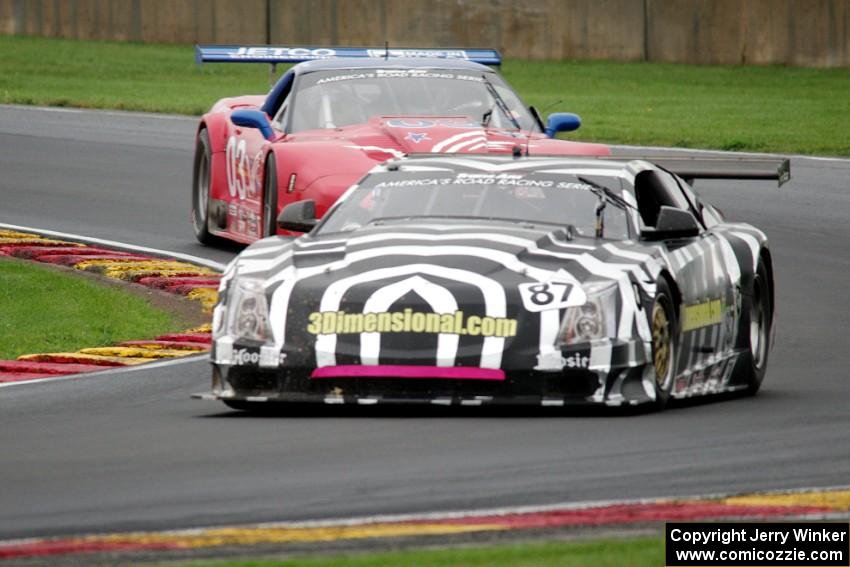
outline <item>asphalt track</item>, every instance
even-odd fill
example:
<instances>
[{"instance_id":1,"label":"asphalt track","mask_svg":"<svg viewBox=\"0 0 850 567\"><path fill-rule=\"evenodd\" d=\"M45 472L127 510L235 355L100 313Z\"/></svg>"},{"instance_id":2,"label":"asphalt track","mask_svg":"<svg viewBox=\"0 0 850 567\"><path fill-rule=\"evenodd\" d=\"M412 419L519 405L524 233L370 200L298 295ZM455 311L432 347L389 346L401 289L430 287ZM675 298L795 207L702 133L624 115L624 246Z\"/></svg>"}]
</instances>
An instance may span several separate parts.
<instances>
[{"instance_id":1,"label":"asphalt track","mask_svg":"<svg viewBox=\"0 0 850 567\"><path fill-rule=\"evenodd\" d=\"M673 408L661 414L623 416L606 413L564 415L533 411L489 413L397 410L389 413L338 410L281 417L247 417L217 404L190 400L188 394L208 389L208 367L204 360L0 389L0 538L138 529L160 529L244 522L308 519L499 506L842 485L850 478L850 352L848 312L850 161L796 158L792 163L793 181L779 190L770 183L700 183L697 188L733 219L750 221L764 229L771 239L776 268L779 326L764 388L758 396ZM62 112L0 106L0 222L47 228L226 260L235 252L204 248L193 243L188 214L194 120L114 113Z\"/></svg>"}]
</instances>

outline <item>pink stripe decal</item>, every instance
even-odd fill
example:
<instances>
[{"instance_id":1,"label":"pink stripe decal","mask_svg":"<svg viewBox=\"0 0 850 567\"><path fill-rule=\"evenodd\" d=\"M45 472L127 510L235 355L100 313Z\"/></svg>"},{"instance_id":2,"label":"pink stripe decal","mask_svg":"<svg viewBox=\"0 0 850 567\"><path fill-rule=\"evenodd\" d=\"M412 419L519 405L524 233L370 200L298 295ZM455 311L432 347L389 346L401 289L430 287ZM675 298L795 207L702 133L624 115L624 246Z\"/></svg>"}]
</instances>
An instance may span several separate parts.
<instances>
[{"instance_id":1,"label":"pink stripe decal","mask_svg":"<svg viewBox=\"0 0 850 567\"><path fill-rule=\"evenodd\" d=\"M312 379L333 378L399 378L408 379L412 378L433 379L479 380L505 381L505 372L500 369L492 369L468 367L409 366L401 365L339 365L316 368L311 375Z\"/></svg>"}]
</instances>

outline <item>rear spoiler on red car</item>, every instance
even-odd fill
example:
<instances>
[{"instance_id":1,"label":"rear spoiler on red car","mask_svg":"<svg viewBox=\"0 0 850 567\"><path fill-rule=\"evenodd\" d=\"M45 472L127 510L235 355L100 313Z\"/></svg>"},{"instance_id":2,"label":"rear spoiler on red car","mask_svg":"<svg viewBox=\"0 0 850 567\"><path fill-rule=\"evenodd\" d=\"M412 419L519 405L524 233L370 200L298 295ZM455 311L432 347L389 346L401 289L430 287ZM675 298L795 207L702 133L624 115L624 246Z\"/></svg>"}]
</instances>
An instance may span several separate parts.
<instances>
[{"instance_id":1,"label":"rear spoiler on red car","mask_svg":"<svg viewBox=\"0 0 850 567\"><path fill-rule=\"evenodd\" d=\"M599 159L637 159L649 162L659 166L683 178L689 183L696 179L730 179L753 180L776 180L780 187L790 179L790 162L789 158L773 157L698 157L643 155L626 155L624 156L606 156Z\"/></svg>"},{"instance_id":2,"label":"rear spoiler on red car","mask_svg":"<svg viewBox=\"0 0 850 567\"><path fill-rule=\"evenodd\" d=\"M430 48L364 47L339 47L247 45L196 45L196 62L200 64L207 62L233 62L278 64L295 63L316 60L327 60L343 58L371 59L418 58L429 58L463 60L494 66L501 65L501 55L497 49L467 48L456 48L434 49Z\"/></svg>"}]
</instances>

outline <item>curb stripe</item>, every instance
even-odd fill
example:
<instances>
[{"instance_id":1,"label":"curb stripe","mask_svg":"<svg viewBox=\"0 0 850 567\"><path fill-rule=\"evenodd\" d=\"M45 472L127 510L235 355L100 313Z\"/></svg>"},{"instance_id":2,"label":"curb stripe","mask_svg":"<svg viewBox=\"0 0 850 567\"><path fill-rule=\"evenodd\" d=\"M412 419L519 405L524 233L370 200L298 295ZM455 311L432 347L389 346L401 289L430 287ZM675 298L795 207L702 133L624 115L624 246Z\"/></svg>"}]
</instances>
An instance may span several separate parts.
<instances>
[{"instance_id":1,"label":"curb stripe","mask_svg":"<svg viewBox=\"0 0 850 567\"><path fill-rule=\"evenodd\" d=\"M48 381L53 382L72 380L91 377L114 377L120 374L124 374L141 370L146 370L187 363L196 362L200 359L208 359L208 355L204 352L202 357L193 352L191 356L168 359L159 359L139 365L115 366L103 366L100 371L94 371L86 373L77 373L58 376L54 375L47 377L34 375L14 381L6 382L0 381L0 388L17 386L21 386L37 384Z\"/></svg>"},{"instance_id":2,"label":"curb stripe","mask_svg":"<svg viewBox=\"0 0 850 567\"><path fill-rule=\"evenodd\" d=\"M850 490L844 491L834 491L803 493L797 493L778 495L750 495L726 498L725 502L731 505L744 505L751 506L766 505L811 506L840 510L850 510Z\"/></svg>"},{"instance_id":3,"label":"curb stripe","mask_svg":"<svg viewBox=\"0 0 850 567\"><path fill-rule=\"evenodd\" d=\"M115 241L44 229L27 227L4 223L0 223L0 229L12 231L27 231L72 242L100 245L123 251L145 253L164 258L173 258L213 269L217 271L224 271L225 265L211 260L182 253L170 252L159 249L129 244Z\"/></svg>"},{"instance_id":4,"label":"curb stripe","mask_svg":"<svg viewBox=\"0 0 850 567\"><path fill-rule=\"evenodd\" d=\"M504 530L503 526L495 525L465 526L461 525L432 524L377 524L364 526L351 526L293 529L250 529L228 528L205 531L177 538L168 535L152 534L134 534L62 540L41 540L12 545L0 544L0 559L99 552L193 549L228 546L267 544L310 543L347 540L436 535L447 535L463 533Z\"/></svg>"},{"instance_id":5,"label":"curb stripe","mask_svg":"<svg viewBox=\"0 0 850 567\"><path fill-rule=\"evenodd\" d=\"M163 257L134 253L144 248L116 243L125 250L115 250L103 247L90 247L81 243L44 237L77 238L102 244L107 242L49 231L39 231L0 223L0 254L27 260L64 265L77 269L99 273L110 278L139 283L177 295L182 295L200 304L205 313L210 313L217 300L217 287L220 277L216 270L219 265L203 260L203 266L173 258L179 255L185 259L199 260L188 256L147 249L151 253L158 254ZM183 339L178 345L164 336L145 341L127 341L117 346L84 348L72 353L43 353L22 355L8 368L0 368L0 385L38 382L62 375L136 365L156 359L185 357L210 348L210 329L205 325L203 329L192 329L173 335Z\"/></svg>"},{"instance_id":6,"label":"curb stripe","mask_svg":"<svg viewBox=\"0 0 850 567\"><path fill-rule=\"evenodd\" d=\"M800 517L827 517L850 512L850 488L816 490L694 498L544 506L497 510L380 517L315 522L263 524L157 532L142 532L62 538L41 538L0 542L0 558L24 557L114 551L125 552L239 546L321 542L343 540L442 535L479 532L572 527L721 519L754 519Z\"/></svg>"}]
</instances>

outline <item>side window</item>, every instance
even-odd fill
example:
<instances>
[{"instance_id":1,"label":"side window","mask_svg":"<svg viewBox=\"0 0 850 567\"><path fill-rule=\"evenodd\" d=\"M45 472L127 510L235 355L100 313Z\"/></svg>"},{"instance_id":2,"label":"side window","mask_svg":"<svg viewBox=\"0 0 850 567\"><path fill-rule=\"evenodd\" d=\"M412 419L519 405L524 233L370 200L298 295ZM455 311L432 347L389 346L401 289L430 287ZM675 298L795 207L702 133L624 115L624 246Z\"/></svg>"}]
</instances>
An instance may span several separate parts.
<instances>
[{"instance_id":1,"label":"side window","mask_svg":"<svg viewBox=\"0 0 850 567\"><path fill-rule=\"evenodd\" d=\"M286 113L286 109L289 105L290 96L294 82L294 73L290 70L278 81L269 93L261 109L273 118L272 122L275 128L283 130L283 119Z\"/></svg>"},{"instance_id":2,"label":"side window","mask_svg":"<svg viewBox=\"0 0 850 567\"><path fill-rule=\"evenodd\" d=\"M678 189L683 193L685 198L693 212L697 212L699 205L699 199L695 192L689 184L677 176L673 176L677 184Z\"/></svg>"},{"instance_id":3,"label":"side window","mask_svg":"<svg viewBox=\"0 0 850 567\"><path fill-rule=\"evenodd\" d=\"M705 228L709 228L723 222L723 215L711 205L706 205L699 196L699 193L683 179L677 176L675 180L679 182L679 187L691 203L691 206L698 219L702 220L702 223Z\"/></svg>"},{"instance_id":4,"label":"side window","mask_svg":"<svg viewBox=\"0 0 850 567\"><path fill-rule=\"evenodd\" d=\"M680 190L690 204L691 210L707 229L723 221L721 219L712 208L704 206L699 196L692 186L676 175L675 179Z\"/></svg>"},{"instance_id":5,"label":"side window","mask_svg":"<svg viewBox=\"0 0 850 567\"><path fill-rule=\"evenodd\" d=\"M703 223L706 228L710 228L714 226L723 222L723 217L719 214L717 210L710 206L700 206L700 217Z\"/></svg>"},{"instance_id":6,"label":"side window","mask_svg":"<svg viewBox=\"0 0 850 567\"><path fill-rule=\"evenodd\" d=\"M690 204L674 178L666 172L653 170L645 170L638 173L635 178L635 192L641 219L646 226L652 227L656 225L659 212L662 205L692 211Z\"/></svg>"},{"instance_id":7,"label":"side window","mask_svg":"<svg viewBox=\"0 0 850 567\"><path fill-rule=\"evenodd\" d=\"M278 129L283 131L285 122L284 123L285 116L289 106L289 101L290 97L287 95L273 119L272 122L273 126Z\"/></svg>"},{"instance_id":8,"label":"side window","mask_svg":"<svg viewBox=\"0 0 850 567\"><path fill-rule=\"evenodd\" d=\"M665 171L658 171L657 174L663 184L665 190L668 194L673 204L669 205L680 209L692 211L691 203L683 192L674 176Z\"/></svg>"}]
</instances>

